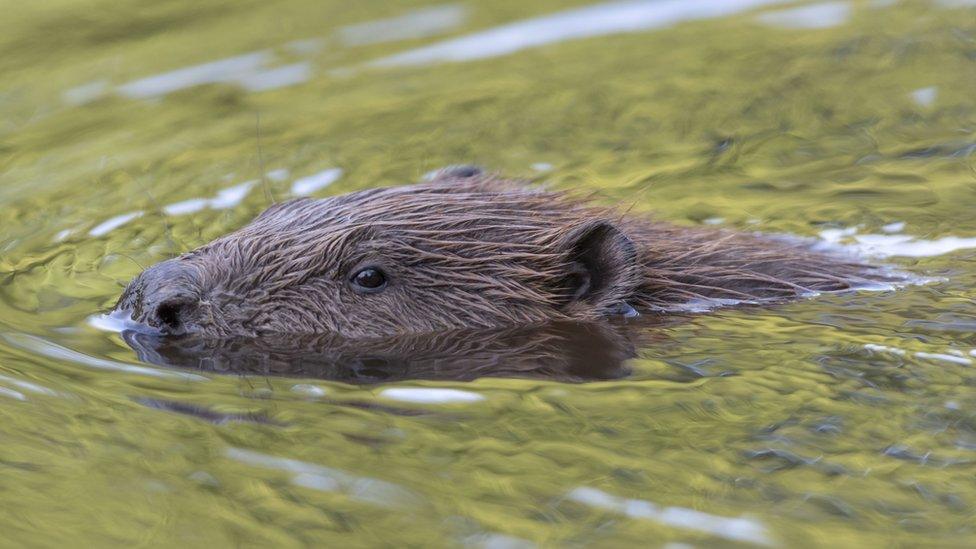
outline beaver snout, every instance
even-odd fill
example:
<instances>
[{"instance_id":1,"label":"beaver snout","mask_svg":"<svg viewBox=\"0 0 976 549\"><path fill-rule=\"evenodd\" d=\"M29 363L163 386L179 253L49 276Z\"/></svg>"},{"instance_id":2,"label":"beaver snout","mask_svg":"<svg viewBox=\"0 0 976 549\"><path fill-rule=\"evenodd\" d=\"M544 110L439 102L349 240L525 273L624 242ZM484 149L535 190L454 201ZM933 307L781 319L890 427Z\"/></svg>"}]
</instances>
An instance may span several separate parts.
<instances>
[{"instance_id":1,"label":"beaver snout","mask_svg":"<svg viewBox=\"0 0 976 549\"><path fill-rule=\"evenodd\" d=\"M127 288L125 304L135 320L151 326L168 335L180 335L191 331L201 300L200 287L196 271L183 260L169 260L149 268Z\"/></svg>"}]
</instances>

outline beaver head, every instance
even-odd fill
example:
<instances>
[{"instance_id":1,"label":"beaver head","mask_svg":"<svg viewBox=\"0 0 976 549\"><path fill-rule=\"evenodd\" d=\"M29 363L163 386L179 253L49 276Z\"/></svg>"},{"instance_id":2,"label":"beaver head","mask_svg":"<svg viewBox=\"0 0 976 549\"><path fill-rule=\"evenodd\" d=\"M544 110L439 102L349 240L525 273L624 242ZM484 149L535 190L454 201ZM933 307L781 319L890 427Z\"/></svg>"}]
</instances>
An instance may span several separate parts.
<instances>
[{"instance_id":1,"label":"beaver head","mask_svg":"<svg viewBox=\"0 0 976 549\"><path fill-rule=\"evenodd\" d=\"M585 206L551 193L484 175L475 170L449 170L427 182L410 186L367 190L320 200L301 198L274 205L243 228L188 253L149 268L128 285L115 309L130 312L134 319L169 334L197 334L218 337L283 333L334 333L357 338L478 327L490 327L568 319L586 320L632 309L626 304L642 280L638 249L611 211Z\"/></svg>"}]
</instances>

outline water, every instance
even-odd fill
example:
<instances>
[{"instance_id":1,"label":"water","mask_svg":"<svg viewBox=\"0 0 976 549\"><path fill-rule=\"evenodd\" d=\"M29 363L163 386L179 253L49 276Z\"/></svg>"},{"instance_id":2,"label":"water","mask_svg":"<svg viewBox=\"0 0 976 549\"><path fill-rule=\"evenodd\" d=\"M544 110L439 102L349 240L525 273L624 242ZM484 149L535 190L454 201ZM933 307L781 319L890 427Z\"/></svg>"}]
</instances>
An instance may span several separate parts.
<instances>
[{"instance_id":1,"label":"water","mask_svg":"<svg viewBox=\"0 0 976 549\"><path fill-rule=\"evenodd\" d=\"M967 546L976 541L976 304L976 103L976 10L969 1L770 2L470 2L135 2L55 1L6 5L0 26L0 249L0 530L9 546L100 545L393 545L491 547L652 545L840 546L913 545ZM417 180L430 170L470 161L683 224L712 224L844 244L930 281L900 289L818 297L782 307L714 310L645 329L630 354L615 343L559 348L581 367L571 379L498 375L467 381L408 374L417 364L475 365L479 356L430 345L432 362L387 349L357 349L363 369L340 372L314 361L241 375L215 373L247 362L240 353L215 351L213 363L163 367L88 319L110 308L125 282L145 267L239 227L274 200L307 193L318 196ZM499 335L487 355L518 347Z\"/></svg>"}]
</instances>

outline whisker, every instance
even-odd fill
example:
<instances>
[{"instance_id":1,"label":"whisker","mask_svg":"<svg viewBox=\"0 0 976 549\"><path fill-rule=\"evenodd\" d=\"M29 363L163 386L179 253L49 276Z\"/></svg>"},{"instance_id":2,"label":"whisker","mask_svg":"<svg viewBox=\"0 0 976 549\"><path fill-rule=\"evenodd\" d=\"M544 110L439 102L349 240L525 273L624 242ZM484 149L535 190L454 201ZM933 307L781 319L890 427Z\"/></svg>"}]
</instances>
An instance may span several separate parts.
<instances>
[{"instance_id":1,"label":"whisker","mask_svg":"<svg viewBox=\"0 0 976 549\"><path fill-rule=\"evenodd\" d=\"M260 111L256 111L256 136L258 156L259 162L260 176L266 200L270 205L277 204L267 180L265 164L263 154L262 140L260 118Z\"/></svg>"},{"instance_id":2,"label":"whisker","mask_svg":"<svg viewBox=\"0 0 976 549\"><path fill-rule=\"evenodd\" d=\"M163 220L164 233L171 249L176 254L180 254L181 248L174 239L171 225L168 217L163 210L160 204L151 193L148 188L144 187L138 180L135 180L140 189L146 194L153 206L155 211Z\"/></svg>"}]
</instances>

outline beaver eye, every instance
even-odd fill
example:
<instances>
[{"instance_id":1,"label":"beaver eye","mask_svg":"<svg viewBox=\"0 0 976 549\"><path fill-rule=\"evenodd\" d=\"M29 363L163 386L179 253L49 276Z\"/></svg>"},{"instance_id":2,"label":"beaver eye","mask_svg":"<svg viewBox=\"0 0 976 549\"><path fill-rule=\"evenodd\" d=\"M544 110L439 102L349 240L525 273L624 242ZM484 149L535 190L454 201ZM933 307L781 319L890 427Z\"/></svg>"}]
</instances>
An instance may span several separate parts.
<instances>
[{"instance_id":1,"label":"beaver eye","mask_svg":"<svg viewBox=\"0 0 976 549\"><path fill-rule=\"evenodd\" d=\"M373 267L369 267L360 270L354 274L351 280L352 284L359 290L373 292L381 290L386 285L387 281L386 277L382 271Z\"/></svg>"}]
</instances>

